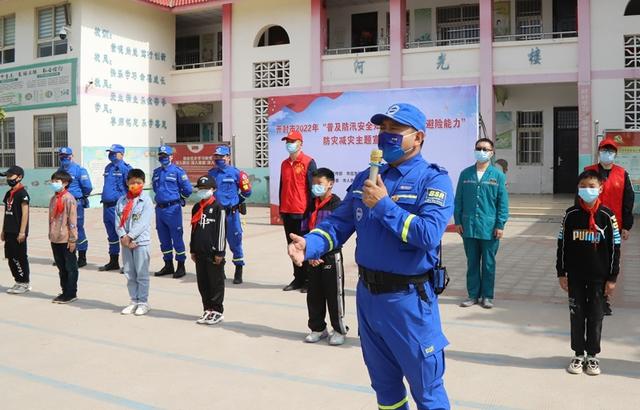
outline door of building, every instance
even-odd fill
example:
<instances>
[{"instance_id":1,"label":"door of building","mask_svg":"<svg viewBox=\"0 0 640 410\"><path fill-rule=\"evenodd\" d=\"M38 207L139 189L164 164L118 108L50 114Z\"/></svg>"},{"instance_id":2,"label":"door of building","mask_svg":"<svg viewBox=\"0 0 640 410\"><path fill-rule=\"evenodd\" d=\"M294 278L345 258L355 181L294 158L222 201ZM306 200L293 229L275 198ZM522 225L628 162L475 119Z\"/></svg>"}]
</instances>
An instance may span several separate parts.
<instances>
[{"instance_id":1,"label":"door of building","mask_svg":"<svg viewBox=\"0 0 640 410\"><path fill-rule=\"evenodd\" d=\"M578 173L578 129L579 123L577 107L555 107L554 113L554 193L576 193L576 180Z\"/></svg>"}]
</instances>

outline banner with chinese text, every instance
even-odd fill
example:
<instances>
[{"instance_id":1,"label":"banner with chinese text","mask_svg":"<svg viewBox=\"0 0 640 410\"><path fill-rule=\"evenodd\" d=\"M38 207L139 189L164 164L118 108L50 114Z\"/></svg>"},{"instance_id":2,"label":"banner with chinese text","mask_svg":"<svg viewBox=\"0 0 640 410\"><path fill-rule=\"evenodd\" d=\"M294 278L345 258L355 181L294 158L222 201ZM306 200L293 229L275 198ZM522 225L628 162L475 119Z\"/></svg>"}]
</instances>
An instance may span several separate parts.
<instances>
[{"instance_id":1,"label":"banner with chinese text","mask_svg":"<svg viewBox=\"0 0 640 410\"><path fill-rule=\"evenodd\" d=\"M634 214L640 214L640 131L624 130L609 130L605 132L605 138L614 140L618 146L618 153L615 160L616 164L624 168L629 174L635 195Z\"/></svg>"}]
</instances>

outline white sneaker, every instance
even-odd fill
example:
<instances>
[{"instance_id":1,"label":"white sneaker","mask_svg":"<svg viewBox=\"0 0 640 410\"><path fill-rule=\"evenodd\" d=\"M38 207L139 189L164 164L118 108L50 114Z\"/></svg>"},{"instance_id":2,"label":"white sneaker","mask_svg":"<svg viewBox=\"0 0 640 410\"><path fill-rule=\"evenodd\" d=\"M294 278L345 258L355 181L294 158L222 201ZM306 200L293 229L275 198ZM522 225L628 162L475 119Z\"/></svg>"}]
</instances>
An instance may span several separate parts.
<instances>
[{"instance_id":1,"label":"white sneaker","mask_svg":"<svg viewBox=\"0 0 640 410\"><path fill-rule=\"evenodd\" d=\"M133 302L131 302L128 306L123 309L122 308L121 314L124 315L129 315L134 313L135 312L138 305L137 303Z\"/></svg>"},{"instance_id":2,"label":"white sneaker","mask_svg":"<svg viewBox=\"0 0 640 410\"><path fill-rule=\"evenodd\" d=\"M587 356L586 363L586 374L592 376L596 376L601 374L601 371L599 365L599 360L594 356Z\"/></svg>"},{"instance_id":3,"label":"white sneaker","mask_svg":"<svg viewBox=\"0 0 640 410\"><path fill-rule=\"evenodd\" d=\"M328 333L326 329L321 332L317 332L313 331L306 336L304 340L307 343L315 343L323 339L328 337Z\"/></svg>"},{"instance_id":4,"label":"white sneaker","mask_svg":"<svg viewBox=\"0 0 640 410\"><path fill-rule=\"evenodd\" d=\"M144 315L149 312L150 308L148 304L146 303L139 303L137 306L137 307L134 314L137 316L141 316Z\"/></svg>"},{"instance_id":5,"label":"white sneaker","mask_svg":"<svg viewBox=\"0 0 640 410\"><path fill-rule=\"evenodd\" d=\"M218 324L224 320L224 315L216 311L211 311L209 315L205 320L205 324L210 325Z\"/></svg>"},{"instance_id":6,"label":"white sneaker","mask_svg":"<svg viewBox=\"0 0 640 410\"><path fill-rule=\"evenodd\" d=\"M467 298L462 302L460 303L460 307L470 307L478 303L478 299L474 298Z\"/></svg>"},{"instance_id":7,"label":"white sneaker","mask_svg":"<svg viewBox=\"0 0 640 410\"><path fill-rule=\"evenodd\" d=\"M583 372L584 364L585 359L584 356L574 356L569 364L567 368L567 372L571 374L580 374Z\"/></svg>"},{"instance_id":8,"label":"white sneaker","mask_svg":"<svg viewBox=\"0 0 640 410\"><path fill-rule=\"evenodd\" d=\"M32 288L29 283L19 283L17 288L13 293L16 294L23 294L29 292Z\"/></svg>"},{"instance_id":9,"label":"white sneaker","mask_svg":"<svg viewBox=\"0 0 640 410\"><path fill-rule=\"evenodd\" d=\"M328 341L328 344L332 346L337 346L341 345L345 343L346 336L336 331L334 331L331 335Z\"/></svg>"},{"instance_id":10,"label":"white sneaker","mask_svg":"<svg viewBox=\"0 0 640 410\"><path fill-rule=\"evenodd\" d=\"M200 318L196 320L196 323L199 324L205 324L207 319L208 319L212 312L213 311L204 311L204 312Z\"/></svg>"},{"instance_id":11,"label":"white sneaker","mask_svg":"<svg viewBox=\"0 0 640 410\"><path fill-rule=\"evenodd\" d=\"M490 309L494 307L493 299L487 298L483 298L481 304L482 307L486 309Z\"/></svg>"},{"instance_id":12,"label":"white sneaker","mask_svg":"<svg viewBox=\"0 0 640 410\"><path fill-rule=\"evenodd\" d=\"M20 285L20 284L16 282L13 286L7 289L6 288L6 293L13 294L15 294L15 292L18 288Z\"/></svg>"}]
</instances>

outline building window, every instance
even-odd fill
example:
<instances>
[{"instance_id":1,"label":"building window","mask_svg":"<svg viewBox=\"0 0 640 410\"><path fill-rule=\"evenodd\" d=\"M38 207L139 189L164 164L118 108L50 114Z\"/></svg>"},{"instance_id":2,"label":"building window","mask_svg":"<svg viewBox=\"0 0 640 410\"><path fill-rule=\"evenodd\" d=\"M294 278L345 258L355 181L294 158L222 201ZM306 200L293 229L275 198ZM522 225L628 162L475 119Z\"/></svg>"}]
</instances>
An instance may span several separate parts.
<instances>
[{"instance_id":1,"label":"building window","mask_svg":"<svg viewBox=\"0 0 640 410\"><path fill-rule=\"evenodd\" d=\"M640 67L640 34L624 36L625 67L629 67L636 68Z\"/></svg>"},{"instance_id":2,"label":"building window","mask_svg":"<svg viewBox=\"0 0 640 410\"><path fill-rule=\"evenodd\" d=\"M542 165L543 125L543 111L517 112L517 165Z\"/></svg>"},{"instance_id":3,"label":"building window","mask_svg":"<svg viewBox=\"0 0 640 410\"><path fill-rule=\"evenodd\" d=\"M15 15L0 17L0 64L13 63L15 60Z\"/></svg>"},{"instance_id":4,"label":"building window","mask_svg":"<svg viewBox=\"0 0 640 410\"><path fill-rule=\"evenodd\" d=\"M0 167L6 168L15 165L15 118L6 118L0 125Z\"/></svg>"},{"instance_id":5,"label":"building window","mask_svg":"<svg viewBox=\"0 0 640 410\"><path fill-rule=\"evenodd\" d=\"M67 114L59 114L61 115L41 116L34 117L35 121L36 134L35 149L35 164L36 168L50 168L57 167L58 163L57 158L57 150L62 147L68 146L68 137Z\"/></svg>"},{"instance_id":6,"label":"building window","mask_svg":"<svg viewBox=\"0 0 640 410\"><path fill-rule=\"evenodd\" d=\"M532 40L541 39L542 27L542 4L541 0L516 0L516 25L518 37L519 40Z\"/></svg>"},{"instance_id":7,"label":"building window","mask_svg":"<svg viewBox=\"0 0 640 410\"><path fill-rule=\"evenodd\" d=\"M437 20L437 39L439 45L446 45L476 43L479 41L479 4L467 5L449 7L439 7L436 12Z\"/></svg>"},{"instance_id":8,"label":"building window","mask_svg":"<svg viewBox=\"0 0 640 410\"><path fill-rule=\"evenodd\" d=\"M258 63L254 63L254 88L263 88L282 87L289 86L290 82L290 64L289 60L280 60L282 61L277 61Z\"/></svg>"},{"instance_id":9,"label":"building window","mask_svg":"<svg viewBox=\"0 0 640 410\"><path fill-rule=\"evenodd\" d=\"M66 54L68 50L68 37L62 40L59 36L59 33L62 28L68 25L70 8L68 4L56 6L38 9L37 14L38 24L37 57L48 57L54 55Z\"/></svg>"},{"instance_id":10,"label":"building window","mask_svg":"<svg viewBox=\"0 0 640 410\"><path fill-rule=\"evenodd\" d=\"M625 93L624 91L625 99L625 129L640 129L640 79L625 79Z\"/></svg>"},{"instance_id":11,"label":"building window","mask_svg":"<svg viewBox=\"0 0 640 410\"><path fill-rule=\"evenodd\" d=\"M265 168L269 166L268 155L268 98L258 98L254 100L254 128L255 166L261 168Z\"/></svg>"},{"instance_id":12,"label":"building window","mask_svg":"<svg viewBox=\"0 0 640 410\"><path fill-rule=\"evenodd\" d=\"M279 45L290 44L289 36L286 30L281 26L272 26L262 30L262 35L259 35L256 47L261 47Z\"/></svg>"}]
</instances>

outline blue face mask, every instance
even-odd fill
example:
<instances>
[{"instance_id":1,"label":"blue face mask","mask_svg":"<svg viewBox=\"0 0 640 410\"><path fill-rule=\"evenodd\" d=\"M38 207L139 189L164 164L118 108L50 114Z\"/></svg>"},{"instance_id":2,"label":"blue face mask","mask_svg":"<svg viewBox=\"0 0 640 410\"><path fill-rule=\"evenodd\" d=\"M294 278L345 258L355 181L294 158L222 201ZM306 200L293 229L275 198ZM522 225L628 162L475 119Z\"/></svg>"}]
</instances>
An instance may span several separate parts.
<instances>
[{"instance_id":1,"label":"blue face mask","mask_svg":"<svg viewBox=\"0 0 640 410\"><path fill-rule=\"evenodd\" d=\"M227 164L226 163L225 159L215 159L214 162L216 166L217 167L221 169L225 168Z\"/></svg>"},{"instance_id":2,"label":"blue face mask","mask_svg":"<svg viewBox=\"0 0 640 410\"><path fill-rule=\"evenodd\" d=\"M402 149L402 141L404 136L400 134L396 134L387 132L381 132L378 136L378 146L383 152L383 159L388 163L393 163L399 160L403 156L412 150L406 151Z\"/></svg>"},{"instance_id":3,"label":"blue face mask","mask_svg":"<svg viewBox=\"0 0 640 410\"><path fill-rule=\"evenodd\" d=\"M171 162L169 157L167 156L160 156L159 159L158 159L162 166L168 166Z\"/></svg>"},{"instance_id":4,"label":"blue face mask","mask_svg":"<svg viewBox=\"0 0 640 410\"><path fill-rule=\"evenodd\" d=\"M298 149L298 145L295 141L294 143L286 143L286 150L291 154L295 153Z\"/></svg>"},{"instance_id":5,"label":"blue face mask","mask_svg":"<svg viewBox=\"0 0 640 410\"><path fill-rule=\"evenodd\" d=\"M600 162L603 164L608 165L613 163L615 158L616 154L615 152L605 151L600 151L599 154Z\"/></svg>"},{"instance_id":6,"label":"blue face mask","mask_svg":"<svg viewBox=\"0 0 640 410\"><path fill-rule=\"evenodd\" d=\"M474 155L476 160L481 163L484 163L490 160L491 156L491 152L487 151L476 151L478 150L474 151Z\"/></svg>"},{"instance_id":7,"label":"blue face mask","mask_svg":"<svg viewBox=\"0 0 640 410\"><path fill-rule=\"evenodd\" d=\"M110 162L114 163L118 161L117 153L110 152L108 156Z\"/></svg>"},{"instance_id":8,"label":"blue face mask","mask_svg":"<svg viewBox=\"0 0 640 410\"><path fill-rule=\"evenodd\" d=\"M319 197L323 196L326 192L326 187L323 185L319 184L316 184L312 185L312 193L314 197Z\"/></svg>"},{"instance_id":9,"label":"blue face mask","mask_svg":"<svg viewBox=\"0 0 640 410\"><path fill-rule=\"evenodd\" d=\"M55 193L62 191L62 190L64 187L63 183L58 181L51 183L50 187Z\"/></svg>"},{"instance_id":10,"label":"blue face mask","mask_svg":"<svg viewBox=\"0 0 640 410\"><path fill-rule=\"evenodd\" d=\"M60 157L59 160L60 160L60 164L63 168L67 168L69 167L71 163L71 159L68 157Z\"/></svg>"},{"instance_id":11,"label":"blue face mask","mask_svg":"<svg viewBox=\"0 0 640 410\"><path fill-rule=\"evenodd\" d=\"M213 191L209 189L204 189L202 190L198 190L196 194L197 198L202 201L202 200L206 200L210 198L213 194Z\"/></svg>"},{"instance_id":12,"label":"blue face mask","mask_svg":"<svg viewBox=\"0 0 640 410\"><path fill-rule=\"evenodd\" d=\"M587 203L591 203L595 201L598 197L599 195L599 188L579 188L578 190L578 194L579 196L583 201Z\"/></svg>"}]
</instances>

